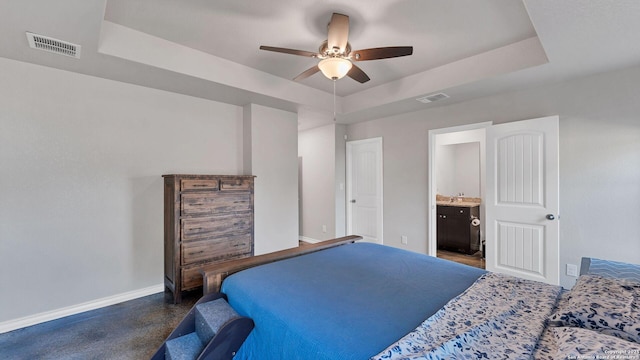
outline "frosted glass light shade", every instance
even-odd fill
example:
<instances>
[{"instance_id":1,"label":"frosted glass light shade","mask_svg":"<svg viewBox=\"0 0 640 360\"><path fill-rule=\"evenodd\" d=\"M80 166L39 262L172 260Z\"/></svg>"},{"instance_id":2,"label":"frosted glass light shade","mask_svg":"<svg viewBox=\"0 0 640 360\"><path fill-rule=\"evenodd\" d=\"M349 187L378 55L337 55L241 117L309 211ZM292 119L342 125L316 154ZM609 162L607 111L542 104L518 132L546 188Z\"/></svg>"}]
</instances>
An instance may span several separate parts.
<instances>
[{"instance_id":1,"label":"frosted glass light shade","mask_svg":"<svg viewBox=\"0 0 640 360\"><path fill-rule=\"evenodd\" d=\"M334 80L341 79L348 73L352 66L352 64L349 60L341 58L334 57L330 57L322 60L317 64L323 74L328 78Z\"/></svg>"}]
</instances>

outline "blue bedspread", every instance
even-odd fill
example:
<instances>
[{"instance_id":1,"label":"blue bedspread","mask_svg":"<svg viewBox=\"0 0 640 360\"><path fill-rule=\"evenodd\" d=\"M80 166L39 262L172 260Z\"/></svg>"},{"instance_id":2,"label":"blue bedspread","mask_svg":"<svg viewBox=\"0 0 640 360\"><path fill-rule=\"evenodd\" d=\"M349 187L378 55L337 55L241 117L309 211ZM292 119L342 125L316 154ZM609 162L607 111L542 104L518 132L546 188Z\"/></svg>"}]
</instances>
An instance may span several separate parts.
<instances>
[{"instance_id":1,"label":"blue bedspread","mask_svg":"<svg viewBox=\"0 0 640 360\"><path fill-rule=\"evenodd\" d=\"M239 314L253 319L256 325L236 356L236 359L268 360L273 359L311 359L315 360L366 359L375 355L411 331L446 304L449 300L461 293L483 274L483 270L395 248L367 243L358 243L342 246L246 270L228 277L223 284L222 292L227 294L229 302Z\"/></svg>"}]
</instances>

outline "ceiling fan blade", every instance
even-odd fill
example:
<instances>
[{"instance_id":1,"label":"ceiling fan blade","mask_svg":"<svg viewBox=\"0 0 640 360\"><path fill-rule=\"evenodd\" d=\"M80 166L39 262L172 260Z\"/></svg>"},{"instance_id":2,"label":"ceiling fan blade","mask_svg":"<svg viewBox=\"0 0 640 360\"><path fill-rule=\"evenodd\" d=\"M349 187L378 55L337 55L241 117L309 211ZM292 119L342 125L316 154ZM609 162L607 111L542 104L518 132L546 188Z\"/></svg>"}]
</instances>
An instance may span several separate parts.
<instances>
[{"instance_id":1,"label":"ceiling fan blade","mask_svg":"<svg viewBox=\"0 0 640 360\"><path fill-rule=\"evenodd\" d=\"M352 51L350 55L351 59L357 61L361 61L382 59L405 56L412 55L413 51L413 46L398 46L396 47L388 47L374 48Z\"/></svg>"},{"instance_id":2,"label":"ceiling fan blade","mask_svg":"<svg viewBox=\"0 0 640 360\"><path fill-rule=\"evenodd\" d=\"M361 83L364 83L370 80L370 79L364 71L354 64L353 64L350 70L346 75L357 81Z\"/></svg>"},{"instance_id":3,"label":"ceiling fan blade","mask_svg":"<svg viewBox=\"0 0 640 360\"><path fill-rule=\"evenodd\" d=\"M302 56L309 57L317 57L320 55L319 54L312 52L301 50L300 50L285 48L266 46L260 46L260 49L263 50L276 52L289 54Z\"/></svg>"},{"instance_id":4,"label":"ceiling fan blade","mask_svg":"<svg viewBox=\"0 0 640 360\"><path fill-rule=\"evenodd\" d=\"M304 79L320 71L319 67L317 65L315 66L310 68L305 71L297 76L292 80L296 81L299 81Z\"/></svg>"},{"instance_id":5,"label":"ceiling fan blade","mask_svg":"<svg viewBox=\"0 0 640 360\"><path fill-rule=\"evenodd\" d=\"M331 20L328 26L328 35L327 42L329 51L333 51L333 49L340 49L336 52L343 54L347 46L349 30L349 16L337 13L333 13Z\"/></svg>"}]
</instances>

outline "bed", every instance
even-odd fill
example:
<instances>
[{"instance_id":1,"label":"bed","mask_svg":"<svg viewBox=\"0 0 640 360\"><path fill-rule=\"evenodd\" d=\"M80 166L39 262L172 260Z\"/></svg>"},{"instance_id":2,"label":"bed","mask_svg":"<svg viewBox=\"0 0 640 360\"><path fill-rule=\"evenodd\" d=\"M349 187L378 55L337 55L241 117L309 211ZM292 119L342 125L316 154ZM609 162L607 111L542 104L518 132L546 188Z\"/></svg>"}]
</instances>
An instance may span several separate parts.
<instances>
[{"instance_id":1,"label":"bed","mask_svg":"<svg viewBox=\"0 0 640 360\"><path fill-rule=\"evenodd\" d=\"M493 273L440 259L385 246L367 243L356 243L340 246L247 269L228 276L221 286L230 304L239 314L253 319L255 327L233 359L359 359L436 359L469 358L555 359L624 350L629 359L640 359L640 322L635 299L640 298L640 283L627 279L617 279L589 273L581 276L574 291L564 291L559 287ZM617 312L626 314L624 320L628 331L584 324L594 300L603 308L613 306ZM616 295L625 300L608 301L613 288ZM600 318L605 320L613 311L601 311ZM626 324L637 320L638 324Z\"/></svg>"}]
</instances>

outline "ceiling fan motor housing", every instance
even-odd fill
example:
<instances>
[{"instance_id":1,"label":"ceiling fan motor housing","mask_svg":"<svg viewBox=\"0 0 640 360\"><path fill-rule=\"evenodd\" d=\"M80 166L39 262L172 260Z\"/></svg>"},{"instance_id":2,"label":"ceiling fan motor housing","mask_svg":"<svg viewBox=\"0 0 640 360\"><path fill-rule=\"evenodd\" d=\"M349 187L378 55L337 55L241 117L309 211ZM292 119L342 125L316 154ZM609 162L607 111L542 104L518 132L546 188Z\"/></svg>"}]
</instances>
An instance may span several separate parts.
<instances>
[{"instance_id":1,"label":"ceiling fan motor housing","mask_svg":"<svg viewBox=\"0 0 640 360\"><path fill-rule=\"evenodd\" d=\"M348 42L343 53L340 53L340 49L337 47L332 48L334 49L329 49L327 40L325 40L320 46L318 51L321 56L321 58L336 57L342 57L347 58L351 52L351 46Z\"/></svg>"}]
</instances>

